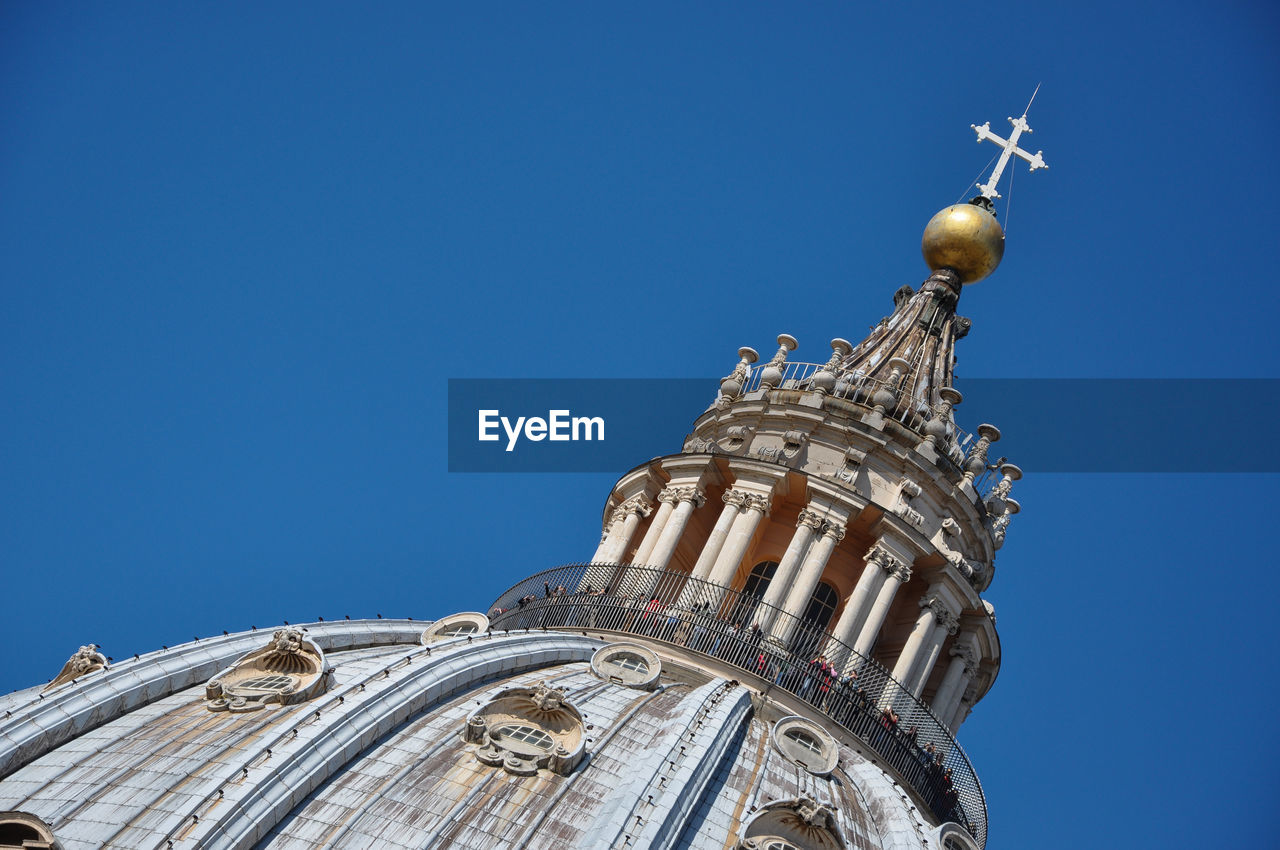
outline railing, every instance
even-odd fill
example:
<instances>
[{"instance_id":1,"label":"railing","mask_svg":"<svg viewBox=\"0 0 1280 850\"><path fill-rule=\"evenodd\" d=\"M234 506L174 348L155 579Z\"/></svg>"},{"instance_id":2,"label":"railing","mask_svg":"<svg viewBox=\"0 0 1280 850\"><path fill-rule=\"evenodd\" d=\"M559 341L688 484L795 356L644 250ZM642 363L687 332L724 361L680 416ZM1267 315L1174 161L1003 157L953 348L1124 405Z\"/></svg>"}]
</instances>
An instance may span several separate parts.
<instances>
[{"instance_id":1,"label":"railing","mask_svg":"<svg viewBox=\"0 0 1280 850\"><path fill-rule=\"evenodd\" d=\"M884 389L892 393L896 399L895 404L885 409L884 415L923 437L924 425L934 416L930 400L915 394L912 388L894 386L855 370L838 375L835 385L827 396L873 408L875 404L872 398L877 391ZM783 364L783 375L775 389L802 391L811 391L811 379L825 364L788 361ZM976 441L974 435L961 428L952 421L947 421L949 444L941 452L958 468L962 466L966 454ZM743 395L760 389L762 371L770 364L764 363L753 366L742 390ZM989 475L985 472L974 484L981 491Z\"/></svg>"},{"instance_id":2,"label":"railing","mask_svg":"<svg viewBox=\"0 0 1280 850\"><path fill-rule=\"evenodd\" d=\"M779 688L808 702L868 745L917 791L940 821L953 821L965 827L982 846L987 838L986 800L971 763L944 723L875 660L862 656L815 625L764 603L754 597L672 571L618 564L585 564L560 567L539 573L515 585L495 601L489 615L494 630L543 629L584 629L640 635L722 660L763 680L766 688ZM821 667L818 659L825 658L835 675Z\"/></svg>"}]
</instances>

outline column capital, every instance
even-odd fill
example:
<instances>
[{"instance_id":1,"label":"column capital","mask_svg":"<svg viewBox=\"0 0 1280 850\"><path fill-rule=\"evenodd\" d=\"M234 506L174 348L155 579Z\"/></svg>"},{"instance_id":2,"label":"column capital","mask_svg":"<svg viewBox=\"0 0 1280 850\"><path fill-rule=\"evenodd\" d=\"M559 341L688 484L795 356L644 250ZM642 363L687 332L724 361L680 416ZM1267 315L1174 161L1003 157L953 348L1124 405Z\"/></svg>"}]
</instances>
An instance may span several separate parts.
<instances>
[{"instance_id":1,"label":"column capital","mask_svg":"<svg viewBox=\"0 0 1280 850\"><path fill-rule=\"evenodd\" d=\"M765 515L768 515L771 505L771 498L767 495L755 493L744 493L742 506L744 510L756 510Z\"/></svg>"},{"instance_id":2,"label":"column capital","mask_svg":"<svg viewBox=\"0 0 1280 850\"><path fill-rule=\"evenodd\" d=\"M642 517L648 516L652 511L652 504L644 495L636 495L620 503L611 514L611 521L622 521L629 513Z\"/></svg>"},{"instance_id":3,"label":"column capital","mask_svg":"<svg viewBox=\"0 0 1280 850\"><path fill-rule=\"evenodd\" d=\"M949 634L955 634L958 630L958 617L941 597L935 594L927 594L918 603L922 609L932 609L936 624L945 627Z\"/></svg>"},{"instance_id":4,"label":"column capital","mask_svg":"<svg viewBox=\"0 0 1280 850\"><path fill-rule=\"evenodd\" d=\"M705 501L705 496L697 486L667 486L657 496L658 501L674 505L684 501L693 502L695 507L700 507Z\"/></svg>"},{"instance_id":5,"label":"column capital","mask_svg":"<svg viewBox=\"0 0 1280 850\"><path fill-rule=\"evenodd\" d=\"M879 566L887 572L892 573L903 568L905 564L892 553L882 540L877 540L868 551L864 557L867 563L873 563ZM907 573L909 578L910 571L908 568Z\"/></svg>"},{"instance_id":6,"label":"column capital","mask_svg":"<svg viewBox=\"0 0 1280 850\"><path fill-rule=\"evenodd\" d=\"M842 541L846 534L846 528L844 524L828 520L825 522L825 526L822 533L824 537L830 537L834 544L838 544Z\"/></svg>"},{"instance_id":7,"label":"column capital","mask_svg":"<svg viewBox=\"0 0 1280 850\"><path fill-rule=\"evenodd\" d=\"M797 523L797 528L807 526L815 530L820 529L824 521L823 517L818 513L810 509L806 508L800 511Z\"/></svg>"},{"instance_id":8,"label":"column capital","mask_svg":"<svg viewBox=\"0 0 1280 850\"><path fill-rule=\"evenodd\" d=\"M949 653L950 656L962 660L964 667L964 674L971 678L976 672L979 661L978 654L968 642L958 642L952 648Z\"/></svg>"},{"instance_id":9,"label":"column capital","mask_svg":"<svg viewBox=\"0 0 1280 850\"><path fill-rule=\"evenodd\" d=\"M722 500L725 504L740 508L745 504L746 498L749 494L746 492L738 489L728 488L722 494Z\"/></svg>"},{"instance_id":10,"label":"column capital","mask_svg":"<svg viewBox=\"0 0 1280 850\"><path fill-rule=\"evenodd\" d=\"M889 571L889 577L897 580L902 584L907 584L910 580L912 576L912 569L907 563L898 563L894 568Z\"/></svg>"}]
</instances>

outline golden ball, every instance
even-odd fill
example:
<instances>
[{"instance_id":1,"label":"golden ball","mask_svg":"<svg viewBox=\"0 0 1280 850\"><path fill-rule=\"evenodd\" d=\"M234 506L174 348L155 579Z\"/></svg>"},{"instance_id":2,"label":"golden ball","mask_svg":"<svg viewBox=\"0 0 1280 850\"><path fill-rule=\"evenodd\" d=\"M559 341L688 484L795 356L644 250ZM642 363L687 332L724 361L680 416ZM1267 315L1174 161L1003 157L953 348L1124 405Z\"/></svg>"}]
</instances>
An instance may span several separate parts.
<instances>
[{"instance_id":1,"label":"golden ball","mask_svg":"<svg viewBox=\"0 0 1280 850\"><path fill-rule=\"evenodd\" d=\"M950 206L938 212L927 224L922 238L922 253L931 270L952 269L965 285L984 278L994 271L1002 259L1004 247L1004 233L995 216L975 204L964 203Z\"/></svg>"}]
</instances>

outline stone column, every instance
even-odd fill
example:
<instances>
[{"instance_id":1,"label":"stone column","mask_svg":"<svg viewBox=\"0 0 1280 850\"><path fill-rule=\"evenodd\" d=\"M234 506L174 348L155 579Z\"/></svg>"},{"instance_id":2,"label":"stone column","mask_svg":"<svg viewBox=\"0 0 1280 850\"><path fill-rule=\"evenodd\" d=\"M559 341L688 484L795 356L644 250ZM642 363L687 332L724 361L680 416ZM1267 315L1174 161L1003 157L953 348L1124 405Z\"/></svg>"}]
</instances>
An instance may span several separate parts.
<instances>
[{"instance_id":1,"label":"stone column","mask_svg":"<svg viewBox=\"0 0 1280 850\"><path fill-rule=\"evenodd\" d=\"M635 565L648 565L650 557L665 526L674 509L677 498L674 489L670 487L666 487L658 494L657 498L660 504L654 517L638 549L630 562Z\"/></svg>"},{"instance_id":2,"label":"stone column","mask_svg":"<svg viewBox=\"0 0 1280 850\"><path fill-rule=\"evenodd\" d=\"M840 617L832 632L834 638L847 646L855 642L860 630L875 599L887 576L893 570L896 560L881 541L877 541L866 554L865 561L866 565L854 589L846 601Z\"/></svg>"},{"instance_id":3,"label":"stone column","mask_svg":"<svg viewBox=\"0 0 1280 850\"><path fill-rule=\"evenodd\" d=\"M822 527L823 519L819 514L807 508L800 512L795 532L762 598L760 627L764 630L768 630L774 617L774 609L780 608L816 533Z\"/></svg>"},{"instance_id":4,"label":"stone column","mask_svg":"<svg viewBox=\"0 0 1280 850\"><path fill-rule=\"evenodd\" d=\"M615 508L611 515L609 528L591 560L591 564L580 583L580 591L590 586L594 591L609 585L616 571L613 567L606 567L598 565L619 563L642 518L652 512L651 503L642 495L636 495L624 501Z\"/></svg>"},{"instance_id":5,"label":"stone column","mask_svg":"<svg viewBox=\"0 0 1280 850\"><path fill-rule=\"evenodd\" d=\"M912 681L908 686L915 697L919 698L932 672L948 634L954 634L958 627L957 617L948 610L939 607L935 614L935 627L927 643L920 662L912 674Z\"/></svg>"},{"instance_id":6,"label":"stone column","mask_svg":"<svg viewBox=\"0 0 1280 850\"><path fill-rule=\"evenodd\" d=\"M899 587L908 582L912 575L910 566L885 553L890 563L884 567L889 573L880 588L865 621L860 629L859 636L854 646L855 655L852 661L856 662L858 656L869 657Z\"/></svg>"},{"instance_id":7,"label":"stone column","mask_svg":"<svg viewBox=\"0 0 1280 850\"><path fill-rule=\"evenodd\" d=\"M674 491L675 507L664 525L647 563L659 569L666 569L684 531L693 511L705 503L705 495L695 486L668 488Z\"/></svg>"},{"instance_id":8,"label":"stone column","mask_svg":"<svg viewBox=\"0 0 1280 850\"><path fill-rule=\"evenodd\" d=\"M811 546L789 591L784 604L782 621L774 630L775 636L784 643L790 640L800 621L834 549L844 537L846 532L845 526L839 522L826 521L820 538Z\"/></svg>"},{"instance_id":9,"label":"stone column","mask_svg":"<svg viewBox=\"0 0 1280 850\"><path fill-rule=\"evenodd\" d=\"M973 690L973 686L971 683L968 688L961 692L961 697L958 701L954 712L947 725L954 736L960 727L971 711L977 700L977 694Z\"/></svg>"},{"instance_id":10,"label":"stone column","mask_svg":"<svg viewBox=\"0 0 1280 850\"><path fill-rule=\"evenodd\" d=\"M962 636L950 650L951 660L932 702L933 713L945 724L955 712L956 706L976 671L977 656L966 636Z\"/></svg>"},{"instance_id":11,"label":"stone column","mask_svg":"<svg viewBox=\"0 0 1280 850\"><path fill-rule=\"evenodd\" d=\"M892 677L906 689L910 689L912 685L912 675L928 651L928 642L933 636L935 628L938 624L938 615L944 608L943 604L931 587L919 603L921 611L892 671Z\"/></svg>"},{"instance_id":12,"label":"stone column","mask_svg":"<svg viewBox=\"0 0 1280 850\"><path fill-rule=\"evenodd\" d=\"M728 536L731 527L745 501L745 492L727 488L721 496L725 506L701 551L679 600L680 606L687 607L702 601L703 582L707 580Z\"/></svg>"},{"instance_id":13,"label":"stone column","mask_svg":"<svg viewBox=\"0 0 1280 850\"><path fill-rule=\"evenodd\" d=\"M638 549L630 562L631 566L624 570L625 576L618 589L619 595L628 596L647 597L657 577L651 571L641 569L652 565L651 556L673 515L678 497L676 488L668 486L656 496L660 504L648 529Z\"/></svg>"},{"instance_id":14,"label":"stone column","mask_svg":"<svg viewBox=\"0 0 1280 850\"><path fill-rule=\"evenodd\" d=\"M721 550L711 570L708 581L724 588L728 587L742 559L761 520L768 514L771 498L766 494L743 492L742 496L743 500L742 510L734 520Z\"/></svg>"},{"instance_id":15,"label":"stone column","mask_svg":"<svg viewBox=\"0 0 1280 850\"><path fill-rule=\"evenodd\" d=\"M591 563L617 563L629 544L641 519L649 514L653 508L643 495L636 495L622 502L614 509L611 515L609 528L591 559Z\"/></svg>"}]
</instances>

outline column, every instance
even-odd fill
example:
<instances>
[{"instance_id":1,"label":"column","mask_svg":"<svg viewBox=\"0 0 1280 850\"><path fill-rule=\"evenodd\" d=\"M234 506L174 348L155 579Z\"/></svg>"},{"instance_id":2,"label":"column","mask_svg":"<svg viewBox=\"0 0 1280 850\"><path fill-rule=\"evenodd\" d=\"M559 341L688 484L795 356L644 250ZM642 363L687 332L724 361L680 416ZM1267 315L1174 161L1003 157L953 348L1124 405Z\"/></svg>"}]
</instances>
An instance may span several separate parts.
<instances>
[{"instance_id":1,"label":"column","mask_svg":"<svg viewBox=\"0 0 1280 850\"><path fill-rule=\"evenodd\" d=\"M972 684L968 688L962 691L962 695L957 704L955 711L949 721L948 726L954 736L957 733L960 727L971 711L974 704L977 700L977 696L976 692L972 692Z\"/></svg>"},{"instance_id":2,"label":"column","mask_svg":"<svg viewBox=\"0 0 1280 850\"><path fill-rule=\"evenodd\" d=\"M912 673L912 682L905 683L915 697L919 698L933 670L947 636L956 632L958 625L957 617L947 609L938 607L935 612L935 627L927 643L920 662Z\"/></svg>"},{"instance_id":3,"label":"column","mask_svg":"<svg viewBox=\"0 0 1280 850\"><path fill-rule=\"evenodd\" d=\"M760 522L768 512L771 500L769 495L743 492L743 509L734 520L721 550L711 570L708 581L723 588L728 588Z\"/></svg>"},{"instance_id":4,"label":"column","mask_svg":"<svg viewBox=\"0 0 1280 850\"><path fill-rule=\"evenodd\" d=\"M634 568L648 566L650 556L673 513L676 496L674 489L667 486L656 496L660 504L638 549L630 561L632 566L623 569L624 577L618 588L619 595L626 596L646 597L655 577L651 572Z\"/></svg>"},{"instance_id":5,"label":"column","mask_svg":"<svg viewBox=\"0 0 1280 850\"><path fill-rule=\"evenodd\" d=\"M889 555L891 567L885 567L889 573L880 588L854 645L855 655L852 661L856 662L858 656L869 658L895 596L898 588L909 581L912 575L910 566Z\"/></svg>"},{"instance_id":6,"label":"column","mask_svg":"<svg viewBox=\"0 0 1280 850\"><path fill-rule=\"evenodd\" d=\"M649 563L650 556L667 522L673 511L676 498L673 488L667 486L656 496L660 504L654 517L637 551L629 562L635 565L645 565Z\"/></svg>"},{"instance_id":7,"label":"column","mask_svg":"<svg viewBox=\"0 0 1280 850\"><path fill-rule=\"evenodd\" d=\"M666 570L693 511L705 502L705 497L696 486L668 487L674 499L674 506L662 528L647 561L643 566L653 567L654 573L644 573L637 590L642 598L657 595L665 602L672 602L675 577L665 578L661 571Z\"/></svg>"},{"instance_id":8,"label":"column","mask_svg":"<svg viewBox=\"0 0 1280 850\"><path fill-rule=\"evenodd\" d=\"M617 563L629 544L642 517L647 516L652 510L650 503L641 494L625 500L613 510L608 531L591 559L591 563Z\"/></svg>"},{"instance_id":9,"label":"column","mask_svg":"<svg viewBox=\"0 0 1280 850\"><path fill-rule=\"evenodd\" d=\"M774 630L775 636L784 643L790 640L800 621L834 549L847 533L842 523L827 521L824 525L822 535L810 548L795 580L791 585L784 605L782 621Z\"/></svg>"},{"instance_id":10,"label":"column","mask_svg":"<svg viewBox=\"0 0 1280 850\"><path fill-rule=\"evenodd\" d=\"M951 660L932 702L933 713L945 724L955 712L956 706L968 685L976 669L977 655L970 644L968 634L960 637L950 651Z\"/></svg>"},{"instance_id":11,"label":"column","mask_svg":"<svg viewBox=\"0 0 1280 850\"><path fill-rule=\"evenodd\" d=\"M819 514L807 508L800 512L795 532L762 598L760 625L762 629L767 631L771 625L775 613L774 609L780 608L816 532L822 527L823 519Z\"/></svg>"},{"instance_id":12,"label":"column","mask_svg":"<svg viewBox=\"0 0 1280 850\"><path fill-rule=\"evenodd\" d=\"M685 608L701 601L703 585L711 572L712 568L722 549L734 521L739 514L746 495L741 491L726 488L722 496L725 505L696 562L691 573L690 578L681 594L679 604Z\"/></svg>"},{"instance_id":13,"label":"column","mask_svg":"<svg viewBox=\"0 0 1280 850\"><path fill-rule=\"evenodd\" d=\"M846 601L840 617L832 631L833 637L848 647L855 641L879 590L882 586L888 573L892 571L895 560L882 541L877 541L866 554L865 559L866 566L856 586Z\"/></svg>"},{"instance_id":14,"label":"column","mask_svg":"<svg viewBox=\"0 0 1280 850\"><path fill-rule=\"evenodd\" d=\"M928 650L928 644L938 623L938 614L943 608L943 604L931 589L919 602L921 611L892 671L892 677L906 689L911 689L912 674Z\"/></svg>"},{"instance_id":15,"label":"column","mask_svg":"<svg viewBox=\"0 0 1280 850\"><path fill-rule=\"evenodd\" d=\"M579 590L589 586L596 590L607 586L611 582L616 568L599 565L619 563L637 528L642 517L647 516L652 510L650 503L643 495L636 495L619 504L611 514L609 530L605 535L591 560L591 564L581 580Z\"/></svg>"},{"instance_id":16,"label":"column","mask_svg":"<svg viewBox=\"0 0 1280 850\"><path fill-rule=\"evenodd\" d=\"M705 495L695 486L673 487L676 503L675 508L666 522L647 562L658 569L666 569L693 512L698 507L705 503Z\"/></svg>"}]
</instances>

